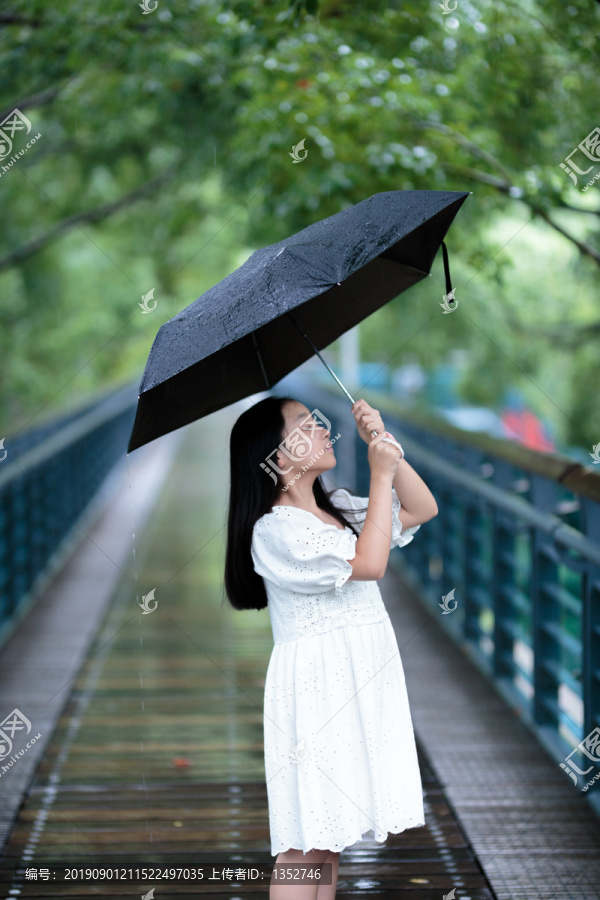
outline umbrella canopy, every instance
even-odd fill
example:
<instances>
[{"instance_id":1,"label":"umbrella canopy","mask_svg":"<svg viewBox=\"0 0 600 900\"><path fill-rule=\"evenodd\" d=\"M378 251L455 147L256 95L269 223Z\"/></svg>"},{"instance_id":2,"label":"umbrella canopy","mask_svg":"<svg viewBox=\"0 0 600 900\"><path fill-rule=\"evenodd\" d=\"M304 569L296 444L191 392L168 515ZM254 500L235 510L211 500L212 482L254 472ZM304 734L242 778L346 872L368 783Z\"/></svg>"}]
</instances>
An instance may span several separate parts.
<instances>
[{"instance_id":1,"label":"umbrella canopy","mask_svg":"<svg viewBox=\"0 0 600 900\"><path fill-rule=\"evenodd\" d=\"M323 349L349 329L427 275L446 232L469 192L412 190L379 193L314 224L277 243L255 251L244 264L159 328L152 346L139 389L138 405L127 452L193 421L272 386L314 354L304 332L317 349Z\"/></svg>"}]
</instances>

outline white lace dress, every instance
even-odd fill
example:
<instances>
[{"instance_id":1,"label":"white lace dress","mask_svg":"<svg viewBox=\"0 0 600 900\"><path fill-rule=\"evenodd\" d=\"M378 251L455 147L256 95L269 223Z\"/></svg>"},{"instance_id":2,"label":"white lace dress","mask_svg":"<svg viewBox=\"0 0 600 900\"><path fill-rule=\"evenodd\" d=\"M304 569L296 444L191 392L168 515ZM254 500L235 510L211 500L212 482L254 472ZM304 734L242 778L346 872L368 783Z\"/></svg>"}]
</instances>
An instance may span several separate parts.
<instances>
[{"instance_id":1,"label":"white lace dress","mask_svg":"<svg viewBox=\"0 0 600 900\"><path fill-rule=\"evenodd\" d=\"M311 513L295 507L276 506L253 526L252 557L256 571L264 578L274 644L266 675L264 698L264 749L272 856L292 848L342 850L364 837L384 843L388 834L425 825L421 779L402 663L395 634L376 581L348 581L357 538L350 529L327 524ZM398 515L401 503L393 489L392 547L408 544L420 526L403 530ZM332 503L355 510L368 505L368 498L357 497L340 488L331 494ZM355 512L347 515L360 533L366 514Z\"/></svg>"}]
</instances>

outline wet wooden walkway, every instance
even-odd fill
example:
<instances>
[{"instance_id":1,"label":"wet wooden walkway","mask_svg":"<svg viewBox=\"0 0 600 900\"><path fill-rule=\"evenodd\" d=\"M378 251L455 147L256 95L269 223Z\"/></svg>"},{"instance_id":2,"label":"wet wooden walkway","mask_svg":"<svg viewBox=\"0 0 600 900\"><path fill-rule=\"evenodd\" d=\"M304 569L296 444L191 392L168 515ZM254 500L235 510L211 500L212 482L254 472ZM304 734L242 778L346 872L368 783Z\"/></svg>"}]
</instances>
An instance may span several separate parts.
<instances>
[{"instance_id":1,"label":"wet wooden walkway","mask_svg":"<svg viewBox=\"0 0 600 900\"><path fill-rule=\"evenodd\" d=\"M236 416L227 410L211 419L212 431L198 423L190 428L144 530L132 541L131 535L122 535L136 550L114 593L85 667L77 678L5 848L0 873L0 897L141 897L155 888L155 897L247 898L268 895L268 881L255 884L139 881L70 883L61 880L25 877L24 867L48 866L81 868L115 864L128 868L137 865L240 867L271 863L262 738L262 705L265 674L273 642L267 611L236 612L223 603L222 575L227 489L227 433ZM365 895L381 900L407 896L413 900L490 900L496 896L488 883L472 847L429 764L425 747L417 744L423 780L427 826L388 837L387 843L360 842L342 853L337 894L338 900ZM138 604L153 590L148 606L155 610L144 615Z\"/></svg>"}]
</instances>

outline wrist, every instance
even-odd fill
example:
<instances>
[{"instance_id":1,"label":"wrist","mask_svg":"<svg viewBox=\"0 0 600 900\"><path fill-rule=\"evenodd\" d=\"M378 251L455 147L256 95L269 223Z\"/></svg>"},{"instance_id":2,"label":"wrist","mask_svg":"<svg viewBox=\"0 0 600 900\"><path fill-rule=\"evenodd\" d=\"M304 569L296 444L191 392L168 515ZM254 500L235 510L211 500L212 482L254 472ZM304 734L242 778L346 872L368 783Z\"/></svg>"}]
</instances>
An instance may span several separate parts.
<instances>
[{"instance_id":1,"label":"wrist","mask_svg":"<svg viewBox=\"0 0 600 900\"><path fill-rule=\"evenodd\" d=\"M373 472L372 470L370 482L372 487L380 487L383 489L389 489L392 483L394 475L391 471L381 471Z\"/></svg>"}]
</instances>

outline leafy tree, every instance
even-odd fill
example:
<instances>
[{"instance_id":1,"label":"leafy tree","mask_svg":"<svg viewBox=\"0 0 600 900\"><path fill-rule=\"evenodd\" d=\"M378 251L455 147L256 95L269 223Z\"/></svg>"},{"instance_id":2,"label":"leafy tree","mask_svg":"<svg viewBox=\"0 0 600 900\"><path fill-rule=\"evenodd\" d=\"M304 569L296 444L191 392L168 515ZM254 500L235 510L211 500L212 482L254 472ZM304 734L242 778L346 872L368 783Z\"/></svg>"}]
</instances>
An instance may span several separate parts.
<instances>
[{"instance_id":1,"label":"leafy tree","mask_svg":"<svg viewBox=\"0 0 600 900\"><path fill-rule=\"evenodd\" d=\"M598 377L592 352L581 371L572 350L593 340L598 327L592 292L600 257L598 188L582 193L559 164L596 127L598 75L595 63L600 7L586 2L459 2L454 12L446 16L437 2L270 2L175 0L144 16L138 4L112 0L78 6L66 1L12 0L10 10L0 13L1 119L17 107L42 137L0 177L0 194L6 214L0 222L0 338L5 360L1 412L23 423L43 403L60 405L74 378L80 390L138 373L159 323L155 315L142 316L136 303L154 284L162 321L244 260L251 251L376 192L403 189L472 190L447 238L459 307L452 316L441 316L441 260L430 278L372 318L363 330L365 352L388 360L398 353L398 335L411 335L410 351L432 368L452 346L470 349L473 361L463 377L463 395L492 404L501 400L504 385L516 376L530 380L532 402L553 419L565 440L589 443L598 401L575 404L590 420L561 411ZM551 344L564 370L560 410L553 409L539 384ZM519 251L528 233L545 262L524 268ZM564 247L564 283L543 247ZM303 140L308 156L294 164L289 152Z\"/></svg>"}]
</instances>

